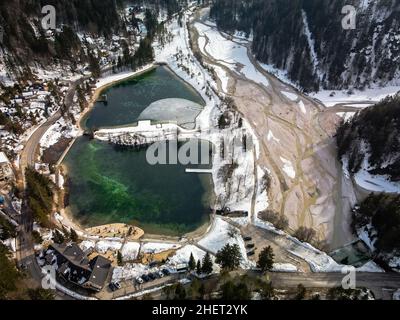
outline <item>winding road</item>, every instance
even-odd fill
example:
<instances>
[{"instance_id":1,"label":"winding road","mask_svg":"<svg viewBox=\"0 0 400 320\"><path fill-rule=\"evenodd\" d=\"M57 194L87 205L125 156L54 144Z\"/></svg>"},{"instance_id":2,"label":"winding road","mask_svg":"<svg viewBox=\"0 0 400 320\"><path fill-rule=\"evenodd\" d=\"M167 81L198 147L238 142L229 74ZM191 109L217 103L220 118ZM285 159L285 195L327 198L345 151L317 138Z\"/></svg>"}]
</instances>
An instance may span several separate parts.
<instances>
[{"instance_id":1,"label":"winding road","mask_svg":"<svg viewBox=\"0 0 400 320\"><path fill-rule=\"evenodd\" d=\"M27 280L34 286L40 285L42 280L43 275L35 257L34 244L32 237L33 219L32 215L26 203L25 199L21 211L17 241L17 258L19 266L29 272L31 279ZM62 116L61 110L59 109L34 131L26 142L20 158L20 170L24 189L25 187L25 170L29 167L33 167L36 161L38 154L38 149L41 138L53 124L57 122ZM68 91L65 96L64 104L67 111L72 104L76 89L76 87L89 77L83 77L71 82ZM63 294L57 292L57 298L63 298Z\"/></svg>"}]
</instances>

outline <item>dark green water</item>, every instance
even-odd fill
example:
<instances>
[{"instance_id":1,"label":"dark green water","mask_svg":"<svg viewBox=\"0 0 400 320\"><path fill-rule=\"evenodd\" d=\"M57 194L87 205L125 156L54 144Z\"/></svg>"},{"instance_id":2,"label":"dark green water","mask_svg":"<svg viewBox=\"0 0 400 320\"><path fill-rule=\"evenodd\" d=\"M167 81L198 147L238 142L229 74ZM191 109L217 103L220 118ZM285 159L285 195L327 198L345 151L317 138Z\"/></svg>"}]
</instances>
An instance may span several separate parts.
<instances>
[{"instance_id":1,"label":"dark green water","mask_svg":"<svg viewBox=\"0 0 400 320\"><path fill-rule=\"evenodd\" d=\"M180 98L189 100L204 105L204 101L193 88L189 86L170 71L163 67L159 67L141 76L123 82L103 91L102 94L107 94L108 102L107 107L102 103L96 103L93 110L87 117L83 119L87 128L94 128L125 125L136 121L142 111L153 102L167 98Z\"/></svg>"},{"instance_id":2,"label":"dark green water","mask_svg":"<svg viewBox=\"0 0 400 320\"><path fill-rule=\"evenodd\" d=\"M192 231L208 220L209 202L213 192L211 176L185 173L185 165L149 165L146 160L146 150L118 149L113 145L84 137L79 137L63 162L68 169L69 187L69 207L74 217L84 226L91 226L119 222L137 224L147 232L171 235L179 235ZM88 127L115 126L134 122L143 109L156 100L172 97L189 99L198 103L202 101L195 91L162 67L148 74L141 76L136 80L130 80L107 90L109 105L97 104L88 116Z\"/></svg>"}]
</instances>

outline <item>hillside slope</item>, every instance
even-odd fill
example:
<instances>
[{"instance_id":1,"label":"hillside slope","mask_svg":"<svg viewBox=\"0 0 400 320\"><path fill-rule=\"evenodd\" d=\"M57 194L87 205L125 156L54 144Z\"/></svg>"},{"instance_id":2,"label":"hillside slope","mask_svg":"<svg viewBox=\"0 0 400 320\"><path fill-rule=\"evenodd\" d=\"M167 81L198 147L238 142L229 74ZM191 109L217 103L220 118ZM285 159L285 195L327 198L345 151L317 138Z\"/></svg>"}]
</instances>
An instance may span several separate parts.
<instances>
[{"instance_id":1,"label":"hillside slope","mask_svg":"<svg viewBox=\"0 0 400 320\"><path fill-rule=\"evenodd\" d=\"M335 89L354 88L361 89L371 86L381 86L389 84L400 84L400 9L400 3L396 0L339 0L331 1L309 0L216 0L211 10L211 14L220 28L228 32L241 31L253 36L252 50L259 61L287 71L290 79L301 86L307 91L316 91L320 89ZM341 23L344 16L341 12L344 5L352 5L357 8L356 30L344 30Z\"/></svg>"},{"instance_id":2,"label":"hillside slope","mask_svg":"<svg viewBox=\"0 0 400 320\"><path fill-rule=\"evenodd\" d=\"M389 181L396 183L400 182L400 95L396 95L385 99L379 103L369 108L364 109L357 114L349 121L342 124L338 129L337 135L338 155L340 160L346 159L345 164L348 170L351 174L355 174L361 170L367 170L369 174L374 175L387 176Z\"/></svg>"}]
</instances>

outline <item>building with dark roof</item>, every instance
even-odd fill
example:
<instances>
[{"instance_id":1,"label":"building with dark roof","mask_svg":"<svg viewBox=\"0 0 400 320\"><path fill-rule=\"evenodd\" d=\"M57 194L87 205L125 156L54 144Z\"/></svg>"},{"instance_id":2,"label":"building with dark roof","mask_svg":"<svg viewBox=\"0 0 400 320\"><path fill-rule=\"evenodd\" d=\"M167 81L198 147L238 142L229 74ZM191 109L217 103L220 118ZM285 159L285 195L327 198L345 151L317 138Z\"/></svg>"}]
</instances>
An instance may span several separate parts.
<instances>
[{"instance_id":1,"label":"building with dark roof","mask_svg":"<svg viewBox=\"0 0 400 320\"><path fill-rule=\"evenodd\" d=\"M107 279L111 266L111 262L107 259L102 256L99 255L93 259L90 263L92 272L88 280L84 285L86 287L94 289L98 291L100 291L104 285Z\"/></svg>"},{"instance_id":2,"label":"building with dark roof","mask_svg":"<svg viewBox=\"0 0 400 320\"><path fill-rule=\"evenodd\" d=\"M85 254L76 243L62 244L58 244L54 243L49 246L49 250L53 250L57 260L57 274L65 280L88 289L99 291L103 288L111 268L111 261L110 261L102 256L97 256L90 261Z\"/></svg>"}]
</instances>

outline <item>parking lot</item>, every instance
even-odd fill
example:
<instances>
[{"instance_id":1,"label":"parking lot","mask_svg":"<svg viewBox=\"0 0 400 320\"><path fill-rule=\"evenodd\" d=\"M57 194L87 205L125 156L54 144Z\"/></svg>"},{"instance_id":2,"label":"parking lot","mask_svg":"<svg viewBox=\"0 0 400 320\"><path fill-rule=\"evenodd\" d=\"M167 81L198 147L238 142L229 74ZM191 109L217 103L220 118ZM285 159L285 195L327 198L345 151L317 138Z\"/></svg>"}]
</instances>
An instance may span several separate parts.
<instances>
[{"instance_id":1,"label":"parking lot","mask_svg":"<svg viewBox=\"0 0 400 320\"><path fill-rule=\"evenodd\" d=\"M148 281L143 280L143 283L140 283L135 279L124 280L119 282L120 288L113 291L111 290L110 286L107 285L100 293L96 294L97 297L105 299L113 299L125 296L147 290L151 290L151 289L164 286L170 284L176 283L181 279L188 278L189 274L186 272L182 273L175 273L167 275L153 279L149 279Z\"/></svg>"}]
</instances>

